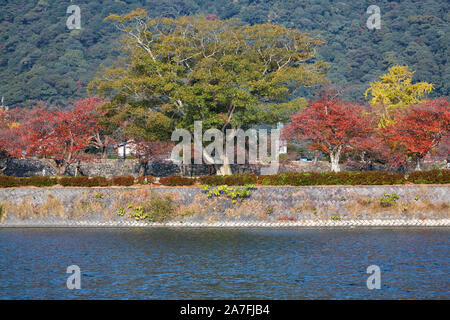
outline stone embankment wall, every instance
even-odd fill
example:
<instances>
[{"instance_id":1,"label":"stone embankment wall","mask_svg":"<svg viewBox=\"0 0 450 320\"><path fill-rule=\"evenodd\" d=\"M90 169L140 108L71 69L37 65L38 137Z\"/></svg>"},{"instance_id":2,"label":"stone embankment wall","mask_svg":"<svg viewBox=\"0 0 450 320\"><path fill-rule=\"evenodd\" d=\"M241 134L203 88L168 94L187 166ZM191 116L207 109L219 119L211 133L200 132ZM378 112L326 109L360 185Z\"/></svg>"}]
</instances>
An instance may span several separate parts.
<instances>
[{"instance_id":1,"label":"stone embankment wall","mask_svg":"<svg viewBox=\"0 0 450 320\"><path fill-rule=\"evenodd\" d=\"M138 176L143 174L158 177L164 177L173 175L192 176L199 176L215 174L216 171L214 165L178 165L170 161L147 162L145 165L134 159L106 159L93 162L76 164L70 165L64 175L73 176L78 170L78 174L86 176L102 176L110 178L116 176ZM56 172L49 164L42 160L34 159L0 159L0 174L19 177L42 176L55 176ZM319 161L315 164L310 161L306 162L298 161L286 161L280 163L278 172L319 172L330 171L330 166L329 162L323 161ZM261 165L240 165L234 164L231 167L233 173L253 173L260 176L261 170ZM341 170L361 170L361 167L341 165ZM424 163L422 166L424 170L433 168L437 163ZM379 166L371 168L371 170L387 170ZM410 171L415 168L409 168Z\"/></svg>"},{"instance_id":2,"label":"stone embankment wall","mask_svg":"<svg viewBox=\"0 0 450 320\"><path fill-rule=\"evenodd\" d=\"M158 177L163 177L172 175L197 176L215 174L215 167L212 165L178 165L169 161L161 162L150 162L144 165L137 160L129 159L125 160L121 159L107 159L99 161L86 163L77 164L78 174L89 176L102 176L106 177L121 176L138 176L142 174ZM10 176L24 177L37 176L55 176L56 173L52 167L44 161L36 159L0 159L0 174L4 174ZM295 161L285 164L281 164L279 172L325 171L329 171L330 166L328 162L319 162L316 164L309 162L303 162ZM233 173L253 173L259 175L261 167L257 165L231 165ZM67 170L65 174L71 176L75 175L77 165L73 164Z\"/></svg>"},{"instance_id":3,"label":"stone embankment wall","mask_svg":"<svg viewBox=\"0 0 450 320\"><path fill-rule=\"evenodd\" d=\"M322 186L300 187L258 187L252 190L249 197L236 202L224 195L209 197L201 188L191 187L144 187L78 188L18 188L0 189L0 226L157 226L162 224L143 220L137 221L131 216L133 211L145 208L152 197L168 198L172 199L172 210L164 224L183 226L249 226L281 226L298 225L302 226L357 225L381 225L450 226L450 205L448 196L450 189L450 185L399 185L397 186ZM387 203L380 201L386 194L399 196L397 200Z\"/></svg>"},{"instance_id":4,"label":"stone embankment wall","mask_svg":"<svg viewBox=\"0 0 450 320\"><path fill-rule=\"evenodd\" d=\"M118 176L136 176L140 173L141 166L138 160L123 160L110 159L97 162L81 163L78 167L78 173L82 175L91 176L103 176L107 177ZM10 176L22 177L39 176L55 176L56 172L49 164L42 160L34 159L14 159L8 160L4 159L0 161L0 174L4 174ZM65 173L67 175L74 175L76 170L76 165L74 164L69 167Z\"/></svg>"}]
</instances>

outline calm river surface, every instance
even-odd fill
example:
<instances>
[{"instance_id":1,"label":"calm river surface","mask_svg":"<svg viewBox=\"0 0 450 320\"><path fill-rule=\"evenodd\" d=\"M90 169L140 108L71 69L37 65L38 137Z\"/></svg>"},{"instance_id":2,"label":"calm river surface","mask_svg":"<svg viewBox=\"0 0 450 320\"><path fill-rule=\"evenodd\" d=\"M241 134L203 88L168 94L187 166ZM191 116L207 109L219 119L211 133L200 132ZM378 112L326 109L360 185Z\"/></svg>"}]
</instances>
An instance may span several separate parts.
<instances>
[{"instance_id":1,"label":"calm river surface","mask_svg":"<svg viewBox=\"0 0 450 320\"><path fill-rule=\"evenodd\" d=\"M254 299L379 299L383 298L404 299L450 299L450 262L449 255L450 229L349 229L343 230L213 229L0 229L0 299ZM66 270L69 265L78 265L81 270L81 290L69 290L66 286L67 275ZM366 284L368 276L366 270L369 265L378 265L381 270L381 290L368 290Z\"/></svg>"}]
</instances>

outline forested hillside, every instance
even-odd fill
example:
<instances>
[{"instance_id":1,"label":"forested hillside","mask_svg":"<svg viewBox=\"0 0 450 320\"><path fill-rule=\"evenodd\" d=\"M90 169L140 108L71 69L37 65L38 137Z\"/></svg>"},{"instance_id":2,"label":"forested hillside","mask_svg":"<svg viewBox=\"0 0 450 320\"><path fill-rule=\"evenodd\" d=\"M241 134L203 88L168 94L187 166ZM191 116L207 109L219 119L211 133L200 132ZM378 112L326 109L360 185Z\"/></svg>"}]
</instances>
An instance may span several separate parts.
<instances>
[{"instance_id":1,"label":"forested hillside","mask_svg":"<svg viewBox=\"0 0 450 320\"><path fill-rule=\"evenodd\" d=\"M108 0L100 1L72 0L0 0L0 96L4 96L6 105L12 106L30 106L38 99L50 105L63 104L87 95L86 86L91 81L102 64L110 65L120 53L119 34L110 23L102 20L111 13L123 14L138 7L146 9L150 16L173 16L200 14L215 14L222 19L236 17L249 24L265 23L269 22L309 32L314 37L326 41L319 51L319 58L330 63L328 77L332 83L350 88L346 95L355 99L363 99L363 91L392 65L409 65L411 70L416 70L413 80L431 82L435 85L434 96L449 96L450 63L447 59L450 45L449 2L444 0L359 1L329 0L223 0L217 1L195 0ZM67 7L76 3L81 9L81 30L70 30L66 27ZM369 15L365 11L373 3L381 8L381 30L370 30L365 26Z\"/></svg>"}]
</instances>

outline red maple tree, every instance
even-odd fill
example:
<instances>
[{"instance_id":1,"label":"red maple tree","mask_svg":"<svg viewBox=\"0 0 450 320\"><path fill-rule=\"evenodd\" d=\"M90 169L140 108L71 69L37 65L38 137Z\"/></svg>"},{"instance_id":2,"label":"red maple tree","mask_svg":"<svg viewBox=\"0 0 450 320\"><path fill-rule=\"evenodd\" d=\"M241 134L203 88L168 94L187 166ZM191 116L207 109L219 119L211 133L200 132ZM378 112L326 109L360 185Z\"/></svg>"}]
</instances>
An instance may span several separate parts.
<instances>
[{"instance_id":1,"label":"red maple tree","mask_svg":"<svg viewBox=\"0 0 450 320\"><path fill-rule=\"evenodd\" d=\"M139 173L141 176L145 175L149 161L164 160L165 156L170 156L170 152L173 148L174 144L170 141L156 141L138 140L134 140L135 146L135 151L141 166L140 167L141 169Z\"/></svg>"},{"instance_id":2,"label":"red maple tree","mask_svg":"<svg viewBox=\"0 0 450 320\"><path fill-rule=\"evenodd\" d=\"M345 102L337 98L330 93L321 93L321 97L317 100L310 102L306 108L291 117L291 123L283 128L283 137L287 140L303 139L309 141L309 149L320 151L330 154L331 170L335 172L340 171L339 161L342 154L351 149L365 144L373 132L373 123L372 119L365 111L364 106Z\"/></svg>"},{"instance_id":3,"label":"red maple tree","mask_svg":"<svg viewBox=\"0 0 450 320\"><path fill-rule=\"evenodd\" d=\"M405 111L397 113L395 118L396 122L383 130L382 134L384 138L389 144L394 153L401 154L410 158L416 162L416 170L420 170L420 161L433 149L437 147L444 137L448 136L450 127L450 109L448 100L444 98L429 100L417 105L412 105Z\"/></svg>"},{"instance_id":4,"label":"red maple tree","mask_svg":"<svg viewBox=\"0 0 450 320\"><path fill-rule=\"evenodd\" d=\"M22 152L25 148L25 144L20 133L21 130L19 120L21 112L16 109L0 108L0 156L11 158L17 158L22 156Z\"/></svg>"},{"instance_id":5,"label":"red maple tree","mask_svg":"<svg viewBox=\"0 0 450 320\"><path fill-rule=\"evenodd\" d=\"M85 153L85 149L91 143L95 133L99 132L101 128L98 123L100 115L97 113L96 109L101 100L97 98L87 98L76 102L72 111L64 111L60 109L52 110L47 110L42 106L38 106L27 112L22 125L21 135L26 143L26 147L23 154L24 157L35 156L42 158L51 166L54 168L58 175L63 174L72 163L83 160L90 160L93 158Z\"/></svg>"},{"instance_id":6,"label":"red maple tree","mask_svg":"<svg viewBox=\"0 0 450 320\"><path fill-rule=\"evenodd\" d=\"M90 97L75 102L76 108L74 111L75 113L78 108L79 111L84 112L84 117L92 117L96 120L96 125L89 126L88 129L90 133L90 146L92 146L96 149L100 151L102 159L106 159L107 155L107 148L110 146L116 145L117 141L112 137L108 135L104 134L104 126L100 125L98 121L105 115L105 111L100 111L100 108L106 101L98 97Z\"/></svg>"}]
</instances>

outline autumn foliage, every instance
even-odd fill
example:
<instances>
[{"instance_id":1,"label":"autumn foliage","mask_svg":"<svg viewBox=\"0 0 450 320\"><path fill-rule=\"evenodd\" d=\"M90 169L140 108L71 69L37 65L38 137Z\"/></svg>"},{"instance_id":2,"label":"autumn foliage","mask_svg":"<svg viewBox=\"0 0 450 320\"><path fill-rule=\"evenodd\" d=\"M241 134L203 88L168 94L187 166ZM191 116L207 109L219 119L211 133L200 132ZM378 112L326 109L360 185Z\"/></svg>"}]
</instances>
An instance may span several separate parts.
<instances>
[{"instance_id":1,"label":"autumn foliage","mask_svg":"<svg viewBox=\"0 0 450 320\"><path fill-rule=\"evenodd\" d=\"M40 104L29 110L23 110L19 116L11 111L6 116L10 124L2 126L0 134L0 141L2 148L9 156L17 158L38 157L47 160L60 176L71 163L83 160L89 160L89 155L84 152L101 128L98 123L101 116L96 109L105 102L99 98L88 98L75 102L72 110L63 110L59 108L49 109Z\"/></svg>"},{"instance_id":2,"label":"autumn foliage","mask_svg":"<svg viewBox=\"0 0 450 320\"><path fill-rule=\"evenodd\" d=\"M291 123L285 127L283 134L286 139L293 141L306 140L310 149L320 151L330 156L332 171L339 171L338 161L344 153L367 155L374 159L382 162L389 167L399 167L406 164L409 158L417 163L416 169L420 170L420 161L426 156L432 153L438 153L442 156L448 157L448 151L450 110L448 100L442 98L431 100L426 100L418 104L411 104L392 113L390 124L384 127L377 125L377 113L372 109L368 109L361 105L344 102L336 97L333 93L322 93L320 98L309 103L307 107L291 117Z\"/></svg>"},{"instance_id":3,"label":"autumn foliage","mask_svg":"<svg viewBox=\"0 0 450 320\"><path fill-rule=\"evenodd\" d=\"M373 121L362 105L345 102L336 97L331 93L322 93L320 99L310 102L306 108L291 117L291 123L285 127L283 134L285 138L290 140L294 139L307 140L311 149L320 151L330 154L332 167L332 171L339 171L339 160L341 155L350 150L367 145L370 138L373 132Z\"/></svg>"},{"instance_id":4,"label":"autumn foliage","mask_svg":"<svg viewBox=\"0 0 450 320\"><path fill-rule=\"evenodd\" d=\"M22 150L26 147L24 139L23 141L22 129L19 122L20 114L17 110L13 109L3 108L0 107L0 155L14 157L19 158L23 156Z\"/></svg>"},{"instance_id":5,"label":"autumn foliage","mask_svg":"<svg viewBox=\"0 0 450 320\"><path fill-rule=\"evenodd\" d=\"M443 139L447 137L450 127L450 108L449 103L446 99L440 98L441 99L428 100L420 104L410 106L408 110L401 112L397 112L395 119L395 123L380 130L383 137L389 144L393 153L400 154L411 158L417 162L417 169L420 169L420 160L422 159L440 144Z\"/></svg>"},{"instance_id":6,"label":"autumn foliage","mask_svg":"<svg viewBox=\"0 0 450 320\"><path fill-rule=\"evenodd\" d=\"M104 112L100 111L105 101L96 97L75 101L73 108L65 110L58 108L49 109L40 103L30 110L10 110L5 108L0 110L0 151L13 158L24 158L37 157L46 161L60 175L64 174L69 165L82 161L91 161L99 157L85 151L89 148L96 149L101 158L106 158L106 147L117 145L117 141L110 136L106 134L100 120L104 117ZM148 141L142 140L136 141L136 156L143 162L154 160L160 155L169 153L173 146L172 142Z\"/></svg>"},{"instance_id":7,"label":"autumn foliage","mask_svg":"<svg viewBox=\"0 0 450 320\"><path fill-rule=\"evenodd\" d=\"M73 110L66 111L61 109L51 110L47 110L42 106L34 108L26 114L22 127L21 133L26 144L25 152L24 156L37 156L41 158L54 160L58 175L63 173L70 164L76 161L85 160L87 156L84 151L93 138L95 133L101 129L98 124L100 116L95 109L104 102L98 98L87 98L76 102L75 101Z\"/></svg>"},{"instance_id":8,"label":"autumn foliage","mask_svg":"<svg viewBox=\"0 0 450 320\"><path fill-rule=\"evenodd\" d=\"M307 141L310 149L319 151L330 156L332 171L340 171L339 162L345 154L347 158L366 157L382 163L388 167L406 164L409 159L417 163L416 169L420 169L420 162L427 156L433 154L448 159L450 136L450 109L448 100L440 98L406 106L390 114L391 122L385 126L379 126L376 112L367 106L343 101L332 92L321 93L317 100L310 101L306 108L291 116L291 122L283 128L283 138L292 141ZM100 108L105 101L99 98L87 98L74 102L73 108L64 110L58 108L50 109L40 104L29 110L0 108L0 156L7 155L12 158L26 158L35 157L43 159L61 176L71 164L105 157L107 147L118 143L112 137L106 134L100 120L105 117ZM168 154L174 145L168 141L149 141L142 139L135 139L135 155L143 164ZM98 152L86 152L95 148Z\"/></svg>"}]
</instances>

